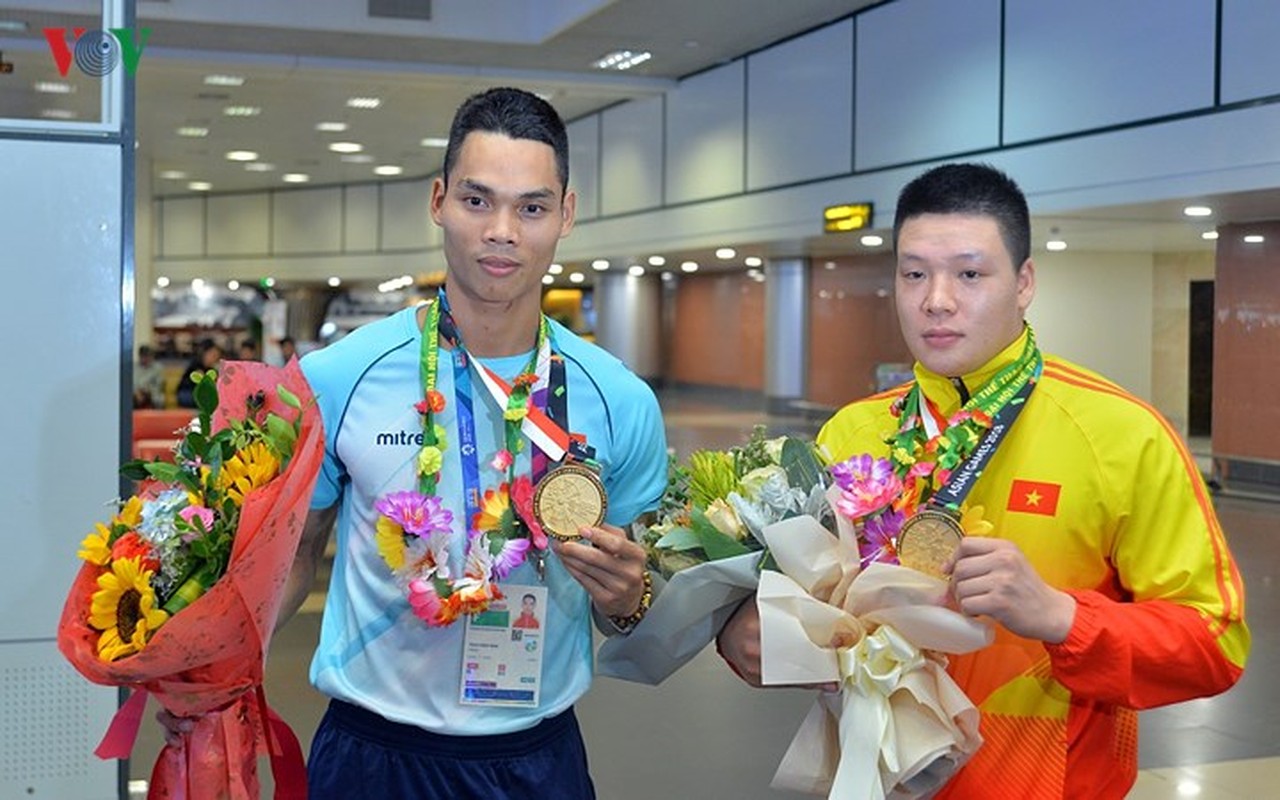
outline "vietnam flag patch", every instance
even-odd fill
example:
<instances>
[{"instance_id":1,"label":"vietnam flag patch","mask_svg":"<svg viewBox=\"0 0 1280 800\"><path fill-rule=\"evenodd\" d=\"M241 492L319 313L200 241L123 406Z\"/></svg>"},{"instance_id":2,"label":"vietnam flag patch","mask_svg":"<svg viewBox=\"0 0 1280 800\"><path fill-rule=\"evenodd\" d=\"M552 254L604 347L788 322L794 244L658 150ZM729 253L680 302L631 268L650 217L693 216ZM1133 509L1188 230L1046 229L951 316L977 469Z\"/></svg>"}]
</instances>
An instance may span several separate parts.
<instances>
[{"instance_id":1,"label":"vietnam flag patch","mask_svg":"<svg viewBox=\"0 0 1280 800\"><path fill-rule=\"evenodd\" d=\"M1060 484L1023 480L1013 480L1007 506L1007 510L1016 512L1055 516L1061 489Z\"/></svg>"}]
</instances>

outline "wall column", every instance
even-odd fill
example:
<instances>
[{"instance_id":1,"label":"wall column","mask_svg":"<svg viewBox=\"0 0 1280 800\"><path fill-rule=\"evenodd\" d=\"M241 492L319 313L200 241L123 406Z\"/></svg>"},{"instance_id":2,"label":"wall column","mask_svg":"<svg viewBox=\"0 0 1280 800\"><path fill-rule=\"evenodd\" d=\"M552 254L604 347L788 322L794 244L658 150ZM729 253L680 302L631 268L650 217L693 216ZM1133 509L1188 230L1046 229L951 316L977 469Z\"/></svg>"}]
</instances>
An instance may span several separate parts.
<instances>
[{"instance_id":1,"label":"wall column","mask_svg":"<svg viewBox=\"0 0 1280 800\"><path fill-rule=\"evenodd\" d=\"M600 273L595 276L594 300L596 311L596 343L620 359L637 375L652 383L660 379L662 346L661 281L655 276L634 276L624 273Z\"/></svg>"},{"instance_id":2,"label":"wall column","mask_svg":"<svg viewBox=\"0 0 1280 800\"><path fill-rule=\"evenodd\" d=\"M782 415L795 413L795 404L804 400L808 365L807 339L809 280L807 258L796 257L771 260L767 265L765 289L765 358L764 391L767 412Z\"/></svg>"}]
</instances>

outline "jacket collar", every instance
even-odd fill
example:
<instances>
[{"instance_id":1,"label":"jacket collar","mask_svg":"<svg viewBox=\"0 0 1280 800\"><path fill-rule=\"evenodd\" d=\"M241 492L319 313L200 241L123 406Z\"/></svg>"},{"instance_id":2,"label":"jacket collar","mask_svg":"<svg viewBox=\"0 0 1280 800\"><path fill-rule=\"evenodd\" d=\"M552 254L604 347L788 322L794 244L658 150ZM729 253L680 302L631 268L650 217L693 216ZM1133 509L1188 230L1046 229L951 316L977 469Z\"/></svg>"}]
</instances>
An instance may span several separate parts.
<instances>
[{"instance_id":1,"label":"jacket collar","mask_svg":"<svg viewBox=\"0 0 1280 800\"><path fill-rule=\"evenodd\" d=\"M913 371L924 395L931 400L942 414L948 418L958 410L962 404L958 387L953 382L953 376L944 376L929 370L917 361ZM1024 325L1022 333L1003 350L976 370L960 377L970 396L976 393L1001 369L1017 360L1025 348L1029 329Z\"/></svg>"}]
</instances>

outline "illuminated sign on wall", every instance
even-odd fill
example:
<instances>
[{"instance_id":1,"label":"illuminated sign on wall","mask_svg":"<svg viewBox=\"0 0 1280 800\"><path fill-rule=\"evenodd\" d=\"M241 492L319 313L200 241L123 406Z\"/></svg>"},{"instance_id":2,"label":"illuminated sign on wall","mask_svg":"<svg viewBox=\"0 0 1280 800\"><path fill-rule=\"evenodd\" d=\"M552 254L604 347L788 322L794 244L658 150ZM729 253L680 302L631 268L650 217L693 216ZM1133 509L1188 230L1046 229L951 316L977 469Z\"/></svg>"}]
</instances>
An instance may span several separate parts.
<instances>
[{"instance_id":1,"label":"illuminated sign on wall","mask_svg":"<svg viewBox=\"0 0 1280 800\"><path fill-rule=\"evenodd\" d=\"M824 211L824 232L843 232L861 229L870 225L873 207L871 203L861 203L859 204L845 204L827 207Z\"/></svg>"}]
</instances>

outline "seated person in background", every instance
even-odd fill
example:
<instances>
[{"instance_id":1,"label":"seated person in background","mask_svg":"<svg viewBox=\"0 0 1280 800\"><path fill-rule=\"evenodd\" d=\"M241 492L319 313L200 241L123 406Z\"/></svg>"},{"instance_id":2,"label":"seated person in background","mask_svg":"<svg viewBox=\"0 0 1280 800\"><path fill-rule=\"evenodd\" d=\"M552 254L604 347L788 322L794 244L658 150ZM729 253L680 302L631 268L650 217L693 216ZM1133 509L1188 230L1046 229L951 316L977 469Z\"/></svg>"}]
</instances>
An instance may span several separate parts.
<instances>
[{"instance_id":1,"label":"seated person in background","mask_svg":"<svg viewBox=\"0 0 1280 800\"><path fill-rule=\"evenodd\" d=\"M211 340L204 340L200 344L196 355L185 367L180 381L177 388L177 402L180 407L189 408L195 408L196 404L193 394L195 384L191 373L215 368L224 356L221 348Z\"/></svg>"},{"instance_id":2,"label":"seated person in background","mask_svg":"<svg viewBox=\"0 0 1280 800\"><path fill-rule=\"evenodd\" d=\"M165 408L164 369L155 359L153 349L147 345L143 345L138 348L138 358L134 365L133 382L133 408Z\"/></svg>"}]
</instances>

